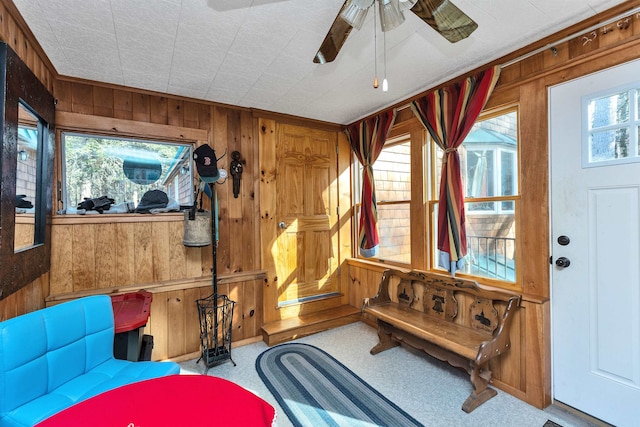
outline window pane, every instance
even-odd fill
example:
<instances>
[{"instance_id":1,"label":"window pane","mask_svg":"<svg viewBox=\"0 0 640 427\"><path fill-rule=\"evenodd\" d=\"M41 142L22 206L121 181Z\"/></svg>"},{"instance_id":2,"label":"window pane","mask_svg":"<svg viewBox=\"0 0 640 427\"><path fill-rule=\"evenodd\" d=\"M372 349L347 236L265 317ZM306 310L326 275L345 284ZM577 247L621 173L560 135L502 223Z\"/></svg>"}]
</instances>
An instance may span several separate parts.
<instances>
[{"instance_id":1,"label":"window pane","mask_svg":"<svg viewBox=\"0 0 640 427\"><path fill-rule=\"evenodd\" d=\"M518 191L518 128L517 111L513 111L476 122L458 150L460 157L465 199L474 198L473 202L465 201L467 241L468 252L465 258L466 264L461 273L515 283L516 243L515 213ZM440 255L437 249L437 212L438 208L436 203L435 214L431 217L433 234L433 259L436 263ZM435 155L438 160L442 157L442 150L437 147ZM496 200L497 197L508 197L508 200ZM437 168L441 167L441 160L436 163ZM439 172L433 179L440 180Z\"/></svg>"},{"instance_id":2,"label":"window pane","mask_svg":"<svg viewBox=\"0 0 640 427\"><path fill-rule=\"evenodd\" d=\"M478 211L480 212L485 211L489 212L490 211L495 211L496 209L496 202L486 201L488 202L483 202L467 203L465 204L465 208L467 212L474 212Z\"/></svg>"},{"instance_id":3,"label":"window pane","mask_svg":"<svg viewBox=\"0 0 640 427\"><path fill-rule=\"evenodd\" d=\"M146 191L157 189L165 192L170 199L182 205L193 204L193 183L191 171L191 146L187 144L164 143L88 135L63 133L63 147L65 159L66 203L67 212L73 211L84 198L96 198L104 196L114 199L114 204L132 203L136 206Z\"/></svg>"},{"instance_id":4,"label":"window pane","mask_svg":"<svg viewBox=\"0 0 640 427\"><path fill-rule=\"evenodd\" d=\"M628 91L590 100L588 104L588 122L590 130L624 123L628 122L629 118L629 106Z\"/></svg>"},{"instance_id":5,"label":"window pane","mask_svg":"<svg viewBox=\"0 0 640 427\"><path fill-rule=\"evenodd\" d=\"M516 188L517 179L515 167L516 164L515 159L515 154L510 152L501 152L501 195L504 196L516 195ZM514 209L514 205L512 201L503 201L501 204L501 210L506 211L511 211Z\"/></svg>"},{"instance_id":6,"label":"window pane","mask_svg":"<svg viewBox=\"0 0 640 427\"><path fill-rule=\"evenodd\" d=\"M411 191L411 151L410 140L408 136L388 140L373 166L375 185L375 193L377 204L379 244L377 259L410 264L411 260L410 219ZM358 175L355 179L358 195L357 200L361 191L361 180L362 168L361 165L358 169ZM354 225L358 229L361 207L357 206L355 210ZM354 230L356 241L359 241L358 230Z\"/></svg>"},{"instance_id":7,"label":"window pane","mask_svg":"<svg viewBox=\"0 0 640 427\"><path fill-rule=\"evenodd\" d=\"M629 157L630 153L629 146L629 132L628 128L622 128L618 129L597 132L593 132L589 134L589 162L596 162Z\"/></svg>"},{"instance_id":8,"label":"window pane","mask_svg":"<svg viewBox=\"0 0 640 427\"><path fill-rule=\"evenodd\" d=\"M494 176L496 172L494 166L494 150L466 150L466 156L467 162L466 167L467 175L466 184L467 190L466 197L472 197L474 198L495 196L495 191Z\"/></svg>"},{"instance_id":9,"label":"window pane","mask_svg":"<svg viewBox=\"0 0 640 427\"><path fill-rule=\"evenodd\" d=\"M467 219L467 243L468 247L467 264L463 272L483 277L515 282L515 269L516 265L515 250L515 218L513 214L496 214L490 218L475 216Z\"/></svg>"},{"instance_id":10,"label":"window pane","mask_svg":"<svg viewBox=\"0 0 640 427\"><path fill-rule=\"evenodd\" d=\"M516 230L514 213L493 213L486 215L470 215L466 217L467 237L467 265L463 272L479 276L515 282L515 244ZM515 201L509 201L513 206Z\"/></svg>"},{"instance_id":11,"label":"window pane","mask_svg":"<svg viewBox=\"0 0 640 427\"><path fill-rule=\"evenodd\" d=\"M402 204L378 205L378 225L380 241L379 252L378 258L396 262L407 263L411 263L410 214L410 205L408 202Z\"/></svg>"},{"instance_id":12,"label":"window pane","mask_svg":"<svg viewBox=\"0 0 640 427\"><path fill-rule=\"evenodd\" d=\"M410 141L407 142L385 146L373 166L375 183L376 199L378 202L387 201L407 201L411 199L411 174Z\"/></svg>"},{"instance_id":13,"label":"window pane","mask_svg":"<svg viewBox=\"0 0 640 427\"><path fill-rule=\"evenodd\" d=\"M465 198L488 198L498 196L504 196L517 195L517 116L515 111L506 114L477 122L465 140L460 150L461 160L461 166L465 183ZM470 213L484 213L492 211L513 211L513 203L506 201L502 202L488 201L471 203L467 206Z\"/></svg>"}]
</instances>

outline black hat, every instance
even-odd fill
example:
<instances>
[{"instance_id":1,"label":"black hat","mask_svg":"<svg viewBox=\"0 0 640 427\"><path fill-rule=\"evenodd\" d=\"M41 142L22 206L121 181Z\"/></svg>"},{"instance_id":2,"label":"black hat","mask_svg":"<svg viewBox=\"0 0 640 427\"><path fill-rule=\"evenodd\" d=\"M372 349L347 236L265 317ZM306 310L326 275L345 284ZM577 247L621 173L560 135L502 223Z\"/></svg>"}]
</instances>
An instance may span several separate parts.
<instances>
[{"instance_id":1,"label":"black hat","mask_svg":"<svg viewBox=\"0 0 640 427\"><path fill-rule=\"evenodd\" d=\"M150 190L145 192L140 201L135 211L137 213L148 213L151 209L155 209L166 208L168 204L168 197L166 193L160 190Z\"/></svg>"},{"instance_id":2,"label":"black hat","mask_svg":"<svg viewBox=\"0 0 640 427\"><path fill-rule=\"evenodd\" d=\"M209 183L215 183L219 178L219 174L215 152L207 143L198 147L193 153L193 158L195 162L198 173L202 181Z\"/></svg>"}]
</instances>

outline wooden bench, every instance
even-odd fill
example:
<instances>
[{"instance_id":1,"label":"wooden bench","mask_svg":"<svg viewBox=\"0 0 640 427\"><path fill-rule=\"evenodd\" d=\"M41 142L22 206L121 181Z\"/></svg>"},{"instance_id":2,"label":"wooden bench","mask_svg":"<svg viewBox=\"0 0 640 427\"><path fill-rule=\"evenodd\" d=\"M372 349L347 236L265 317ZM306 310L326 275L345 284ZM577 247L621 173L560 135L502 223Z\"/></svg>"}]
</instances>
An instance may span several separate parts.
<instances>
[{"instance_id":1,"label":"wooden bench","mask_svg":"<svg viewBox=\"0 0 640 427\"><path fill-rule=\"evenodd\" d=\"M505 291L489 290L472 281L418 271L405 272L389 269L384 271L377 296L364 300L363 312L377 320L379 343L369 351L374 355L404 342L454 366L464 368L469 374L474 389L461 407L467 414L498 393L488 386L491 379L489 361L510 349L509 327L515 311L520 304L521 299L519 295Z\"/></svg>"}]
</instances>

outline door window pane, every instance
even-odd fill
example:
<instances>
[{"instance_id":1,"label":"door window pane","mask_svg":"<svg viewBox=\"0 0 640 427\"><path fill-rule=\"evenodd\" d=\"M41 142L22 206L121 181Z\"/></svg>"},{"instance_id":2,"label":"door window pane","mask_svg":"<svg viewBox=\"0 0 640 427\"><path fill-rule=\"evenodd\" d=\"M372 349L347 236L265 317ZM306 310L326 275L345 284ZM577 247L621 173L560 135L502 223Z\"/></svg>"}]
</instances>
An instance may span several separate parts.
<instances>
[{"instance_id":1,"label":"door window pane","mask_svg":"<svg viewBox=\"0 0 640 427\"><path fill-rule=\"evenodd\" d=\"M616 125L628 122L629 118L629 97L628 90L610 95L592 99L588 102L588 119L589 129L596 129L613 125Z\"/></svg>"},{"instance_id":2,"label":"door window pane","mask_svg":"<svg viewBox=\"0 0 640 427\"><path fill-rule=\"evenodd\" d=\"M589 162L597 162L615 159L625 158L629 156L629 135L628 128L622 128L618 129L589 133L589 143L590 151Z\"/></svg>"},{"instance_id":3,"label":"door window pane","mask_svg":"<svg viewBox=\"0 0 640 427\"><path fill-rule=\"evenodd\" d=\"M611 93L591 95L583 98L583 120L586 124L583 133L582 156L582 167L599 167L614 164L634 162L640 161L640 133L638 129L640 122L640 116L638 110L640 106L640 95L635 87L622 91L618 89Z\"/></svg>"}]
</instances>

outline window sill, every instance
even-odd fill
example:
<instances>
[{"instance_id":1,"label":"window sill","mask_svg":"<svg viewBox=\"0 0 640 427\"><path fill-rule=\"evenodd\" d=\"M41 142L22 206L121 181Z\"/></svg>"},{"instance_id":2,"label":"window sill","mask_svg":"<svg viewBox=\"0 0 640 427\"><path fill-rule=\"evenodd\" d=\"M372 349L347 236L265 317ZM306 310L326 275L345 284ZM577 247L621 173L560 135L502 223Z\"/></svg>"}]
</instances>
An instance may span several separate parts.
<instances>
[{"instance_id":1,"label":"window sill","mask_svg":"<svg viewBox=\"0 0 640 427\"><path fill-rule=\"evenodd\" d=\"M170 212L168 213L147 214L137 213L101 214L78 215L76 214L54 215L52 219L52 225L58 225L87 224L120 223L153 222L179 222L184 221L184 216L183 212Z\"/></svg>"}]
</instances>

